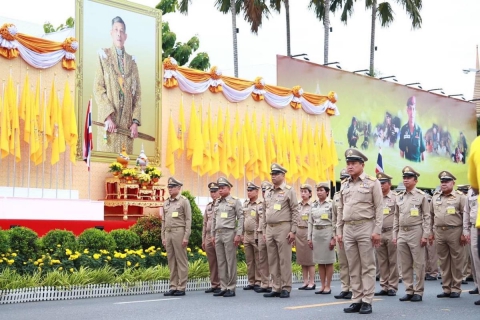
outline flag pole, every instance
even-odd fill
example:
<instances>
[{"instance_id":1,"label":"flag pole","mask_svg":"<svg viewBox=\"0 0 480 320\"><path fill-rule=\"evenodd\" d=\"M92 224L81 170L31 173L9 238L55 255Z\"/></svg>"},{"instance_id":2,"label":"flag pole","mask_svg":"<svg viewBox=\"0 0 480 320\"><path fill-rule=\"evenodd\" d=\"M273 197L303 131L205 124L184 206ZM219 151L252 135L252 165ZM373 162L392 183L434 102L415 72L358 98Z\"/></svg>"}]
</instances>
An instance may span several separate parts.
<instances>
[{"instance_id":1,"label":"flag pole","mask_svg":"<svg viewBox=\"0 0 480 320\"><path fill-rule=\"evenodd\" d=\"M46 88L44 88L44 99L43 118L43 124L42 143L42 198L44 198L45 170L45 147L44 149L45 144L46 134L45 136L46 124L46 100L47 102L46 93Z\"/></svg>"},{"instance_id":2,"label":"flag pole","mask_svg":"<svg viewBox=\"0 0 480 320\"><path fill-rule=\"evenodd\" d=\"M92 149L91 145L92 141L91 140L89 145L88 152L88 175L88 197L90 201L91 199L91 157L91 149ZM90 109L89 111L90 113L89 118L92 113L93 105L92 95L90 98ZM90 132L89 134L89 140L90 138ZM89 132L91 129L92 128L89 128ZM91 126L91 124L88 125ZM91 117L90 120L91 122Z\"/></svg>"},{"instance_id":3,"label":"flag pole","mask_svg":"<svg viewBox=\"0 0 480 320\"><path fill-rule=\"evenodd\" d=\"M15 128L13 134L14 144L14 148L13 167L13 197L15 197L16 179L16 150L17 146L16 135L17 130L19 130L19 128ZM17 102L16 106L17 110L17 117L19 116L18 114L19 94L19 90L20 88L18 82L17 85Z\"/></svg>"}]
</instances>

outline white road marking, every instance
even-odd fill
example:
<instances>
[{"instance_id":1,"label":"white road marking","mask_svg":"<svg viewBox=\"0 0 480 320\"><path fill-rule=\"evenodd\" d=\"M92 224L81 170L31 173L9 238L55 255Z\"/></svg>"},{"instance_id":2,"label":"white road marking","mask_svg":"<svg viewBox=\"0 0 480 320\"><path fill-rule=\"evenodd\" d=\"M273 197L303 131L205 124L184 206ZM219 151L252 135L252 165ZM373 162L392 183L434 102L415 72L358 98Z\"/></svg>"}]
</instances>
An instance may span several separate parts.
<instances>
[{"instance_id":1,"label":"white road marking","mask_svg":"<svg viewBox=\"0 0 480 320\"><path fill-rule=\"evenodd\" d=\"M165 298L167 299L163 299L147 300L133 301L121 302L113 303L116 304L127 304L140 303L155 302L160 301L177 300L182 298Z\"/></svg>"}]
</instances>

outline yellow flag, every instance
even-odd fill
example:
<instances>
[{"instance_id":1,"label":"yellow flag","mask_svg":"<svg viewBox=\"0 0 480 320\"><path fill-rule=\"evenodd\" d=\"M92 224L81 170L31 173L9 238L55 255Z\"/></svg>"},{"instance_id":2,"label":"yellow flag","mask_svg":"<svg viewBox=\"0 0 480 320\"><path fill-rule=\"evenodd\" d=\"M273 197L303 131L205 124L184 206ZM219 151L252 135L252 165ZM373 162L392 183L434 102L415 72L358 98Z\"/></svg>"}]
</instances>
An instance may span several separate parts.
<instances>
[{"instance_id":1,"label":"yellow flag","mask_svg":"<svg viewBox=\"0 0 480 320\"><path fill-rule=\"evenodd\" d=\"M62 112L62 121L65 141L68 146L69 144L70 152L69 157L71 162L74 164L76 163L76 149L78 141L78 129L76 119L74 106L74 102L71 96L71 92L67 81L65 85L64 92L64 96Z\"/></svg>"},{"instance_id":2,"label":"yellow flag","mask_svg":"<svg viewBox=\"0 0 480 320\"><path fill-rule=\"evenodd\" d=\"M194 128L195 128L194 135L194 141L192 159L192 170L199 173L201 169L203 164L204 146L203 138L202 134L201 125L201 120L195 113L194 118L195 123ZM188 154L188 149L187 152Z\"/></svg>"},{"instance_id":3,"label":"yellow flag","mask_svg":"<svg viewBox=\"0 0 480 320\"><path fill-rule=\"evenodd\" d=\"M200 175L202 176L206 173L208 173L211 169L211 152L210 129L211 124L210 109L210 104L209 107L206 119L205 118L204 124L202 128L203 146L203 159L202 166L200 171Z\"/></svg>"},{"instance_id":4,"label":"yellow flag","mask_svg":"<svg viewBox=\"0 0 480 320\"><path fill-rule=\"evenodd\" d=\"M173 122L172 115L170 114L169 122L168 127L168 134L166 150L166 160L165 165L169 170L171 175L175 175L175 159L174 154L179 148L179 144Z\"/></svg>"},{"instance_id":5,"label":"yellow flag","mask_svg":"<svg viewBox=\"0 0 480 320\"><path fill-rule=\"evenodd\" d=\"M329 142L329 138L326 133L325 127L322 123L322 130L321 134L322 138L322 152L323 160L324 170L328 170L333 163L333 161L331 157L331 151Z\"/></svg>"},{"instance_id":6,"label":"yellow flag","mask_svg":"<svg viewBox=\"0 0 480 320\"><path fill-rule=\"evenodd\" d=\"M228 120L228 126L230 120L228 116L227 121L223 117L222 111L220 106L217 115L217 135L218 139L219 159L219 171L223 173L228 176L227 158L227 149L226 142L228 137L225 128L225 124ZM227 110L226 118L228 115L228 108ZM231 129L228 127L228 133Z\"/></svg>"},{"instance_id":7,"label":"yellow flag","mask_svg":"<svg viewBox=\"0 0 480 320\"><path fill-rule=\"evenodd\" d=\"M6 96L8 103L8 110L11 123L10 125L11 129L11 133L9 143L10 154L14 155L17 163L21 160L20 143L20 131L19 120L17 99L17 95L12 76L10 74L8 81Z\"/></svg>"},{"instance_id":8,"label":"yellow flag","mask_svg":"<svg viewBox=\"0 0 480 320\"><path fill-rule=\"evenodd\" d=\"M275 147L275 143L274 142L276 138L276 133L275 126L273 118L273 116L270 116L269 126L269 130L266 134L266 145L267 153L266 151L267 163L267 168L269 168L271 164L271 163L276 162L277 159ZM268 175L268 170L267 173Z\"/></svg>"},{"instance_id":9,"label":"yellow flag","mask_svg":"<svg viewBox=\"0 0 480 320\"><path fill-rule=\"evenodd\" d=\"M298 132L297 125L295 119L293 119L292 122L292 131L291 129L292 134L291 136L292 140L292 144L294 152L293 155L293 159L290 160L294 162L295 168L295 172L293 175L294 182L295 181L301 176L301 170L302 168L300 162L299 164L299 160L301 157L300 148L300 144L298 136Z\"/></svg>"},{"instance_id":10,"label":"yellow flag","mask_svg":"<svg viewBox=\"0 0 480 320\"><path fill-rule=\"evenodd\" d=\"M30 89L28 73L27 71L26 75L23 88L19 106L19 116L22 120L26 121L26 117L28 112L26 109L28 105L27 101L26 101L30 95ZM25 134L26 136L26 132L24 132ZM24 124L27 125L27 123Z\"/></svg>"},{"instance_id":11,"label":"yellow flag","mask_svg":"<svg viewBox=\"0 0 480 320\"><path fill-rule=\"evenodd\" d=\"M286 166L284 162L284 139L285 135L284 128L283 117L279 120L277 132L275 136L276 148L276 153L277 161L280 165L284 165Z\"/></svg>"},{"instance_id":12,"label":"yellow flag","mask_svg":"<svg viewBox=\"0 0 480 320\"><path fill-rule=\"evenodd\" d=\"M35 163L37 159L37 155L39 148L38 125L38 113L39 115L38 105L35 100L35 93L31 92L30 97L27 101L31 104L28 106L26 110L29 110L30 128L30 133L29 144L30 152L29 156L31 160Z\"/></svg>"},{"instance_id":13,"label":"yellow flag","mask_svg":"<svg viewBox=\"0 0 480 320\"><path fill-rule=\"evenodd\" d=\"M190 121L190 125L188 133L187 144L187 158L188 160L192 159L193 153L195 146L195 137L196 127L195 129L197 114L196 115L195 103L193 99L192 100L191 108Z\"/></svg>"},{"instance_id":14,"label":"yellow flag","mask_svg":"<svg viewBox=\"0 0 480 320\"><path fill-rule=\"evenodd\" d=\"M179 117L179 121L177 131L177 137L179 141L179 150L177 154L177 155L179 159L182 155L185 149L185 143L184 139L186 128L184 111L183 100L183 94L181 100L180 104Z\"/></svg>"},{"instance_id":15,"label":"yellow flag","mask_svg":"<svg viewBox=\"0 0 480 320\"><path fill-rule=\"evenodd\" d=\"M9 142L11 134L11 126L8 107L8 99L6 95L6 90L4 90L2 107L1 111L0 134L0 144L1 158L3 159L9 155Z\"/></svg>"},{"instance_id":16,"label":"yellow flag","mask_svg":"<svg viewBox=\"0 0 480 320\"><path fill-rule=\"evenodd\" d=\"M310 170L309 162L308 141L308 131L307 126L304 119L303 118L302 125L302 134L300 152L300 174L301 184L306 183L307 180L309 176Z\"/></svg>"},{"instance_id":17,"label":"yellow flag","mask_svg":"<svg viewBox=\"0 0 480 320\"><path fill-rule=\"evenodd\" d=\"M236 179L240 178L239 167L239 157L240 153L239 138L239 133L241 133L240 126L239 115L237 110L235 117L235 121L233 129L231 133L231 152L228 159L228 166L230 173Z\"/></svg>"},{"instance_id":18,"label":"yellow flag","mask_svg":"<svg viewBox=\"0 0 480 320\"><path fill-rule=\"evenodd\" d=\"M268 176L268 170L269 164L267 163L266 148L266 143L267 137L265 120L265 116L262 116L261 126L260 130L260 134L258 137L258 146L257 144L258 150L258 175L262 181Z\"/></svg>"},{"instance_id":19,"label":"yellow flag","mask_svg":"<svg viewBox=\"0 0 480 320\"><path fill-rule=\"evenodd\" d=\"M53 135L51 164L53 165L58 162L60 158L60 154L65 152L65 136L63 126L62 118L62 114L59 105L58 97L58 93L56 91L54 94L52 107L51 114L51 120L53 128Z\"/></svg>"},{"instance_id":20,"label":"yellow flag","mask_svg":"<svg viewBox=\"0 0 480 320\"><path fill-rule=\"evenodd\" d=\"M330 147L330 151L332 164L331 166L334 172L334 168L338 165L338 157L335 144L334 138L332 133L331 131L330 137L330 141L329 145ZM335 181L335 176L334 175L329 177L333 181Z\"/></svg>"},{"instance_id":21,"label":"yellow flag","mask_svg":"<svg viewBox=\"0 0 480 320\"><path fill-rule=\"evenodd\" d=\"M23 113L24 111L24 140L26 143L30 143L31 134L31 130L33 130L32 126L31 109L31 105L32 95L28 82L27 84L28 78L28 73L27 75L26 82L23 89L22 95L22 99L20 104L20 108L24 108ZM20 113L20 117L22 113L22 111L21 110ZM30 149L31 151L31 147L30 145Z\"/></svg>"},{"instance_id":22,"label":"yellow flag","mask_svg":"<svg viewBox=\"0 0 480 320\"><path fill-rule=\"evenodd\" d=\"M40 80L38 78L35 95L34 106L38 112L37 120L38 128L38 136L37 134L38 140L38 147L36 152L34 156L35 166L43 162L43 154L44 149L48 146L48 143L44 137L43 133L44 123L43 119L46 111L46 107L45 100L41 98L40 84ZM44 96L46 91L44 89Z\"/></svg>"},{"instance_id":23,"label":"yellow flag","mask_svg":"<svg viewBox=\"0 0 480 320\"><path fill-rule=\"evenodd\" d=\"M241 133L239 143L239 159L238 170L239 176L241 179L244 175L246 170L246 166L249 160L250 160L249 143L248 138L246 132L246 125L244 124L241 128ZM248 119L246 114L245 117L245 123L246 123Z\"/></svg>"},{"instance_id":24,"label":"yellow flag","mask_svg":"<svg viewBox=\"0 0 480 320\"><path fill-rule=\"evenodd\" d=\"M295 175L297 174L297 169L296 164L294 160L295 156L295 153L292 141L293 141L292 136L291 128L289 128L287 124L286 126L285 135L284 134L285 139L285 143L286 149L285 147L286 155L285 160L284 160L286 168L288 169L288 171L285 176L286 176L287 180L293 183L295 179Z\"/></svg>"},{"instance_id":25,"label":"yellow flag","mask_svg":"<svg viewBox=\"0 0 480 320\"><path fill-rule=\"evenodd\" d=\"M218 130L217 122L218 124L218 119L215 122L215 119L211 119L212 121L211 125L209 126L210 130L211 155L211 168L209 174L209 175L213 175L219 172L220 168L220 162L219 164L220 159L219 146L218 133L217 128ZM218 113L217 112L217 117L218 117Z\"/></svg>"}]
</instances>

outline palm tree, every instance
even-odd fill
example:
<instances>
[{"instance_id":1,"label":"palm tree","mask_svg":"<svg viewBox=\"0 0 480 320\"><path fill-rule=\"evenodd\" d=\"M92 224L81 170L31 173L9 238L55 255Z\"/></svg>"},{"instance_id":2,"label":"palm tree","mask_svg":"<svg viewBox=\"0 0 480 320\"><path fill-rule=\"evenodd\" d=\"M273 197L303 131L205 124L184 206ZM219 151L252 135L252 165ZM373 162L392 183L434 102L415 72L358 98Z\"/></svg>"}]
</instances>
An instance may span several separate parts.
<instances>
[{"instance_id":1,"label":"palm tree","mask_svg":"<svg viewBox=\"0 0 480 320\"><path fill-rule=\"evenodd\" d=\"M391 1L385 1L377 4L377 0L365 0L366 8L372 10L371 19L371 32L370 55L370 76L374 76L374 63L375 39L376 19L379 18L382 27L387 27L394 21L393 10L390 4ZM412 28L415 29L421 28L422 19L420 13L422 6L422 0L396 0L396 2L402 5L412 22ZM343 7L343 11L341 17L341 21L347 24L348 17L353 13L353 3L357 0L341 0L340 7Z\"/></svg>"},{"instance_id":2,"label":"palm tree","mask_svg":"<svg viewBox=\"0 0 480 320\"><path fill-rule=\"evenodd\" d=\"M287 56L291 56L290 26L290 15L289 8L290 8L289 4L289 0L270 0L270 7L279 13L280 13L281 9L281 3L283 2L285 7L286 17L286 23L287 43Z\"/></svg>"}]
</instances>

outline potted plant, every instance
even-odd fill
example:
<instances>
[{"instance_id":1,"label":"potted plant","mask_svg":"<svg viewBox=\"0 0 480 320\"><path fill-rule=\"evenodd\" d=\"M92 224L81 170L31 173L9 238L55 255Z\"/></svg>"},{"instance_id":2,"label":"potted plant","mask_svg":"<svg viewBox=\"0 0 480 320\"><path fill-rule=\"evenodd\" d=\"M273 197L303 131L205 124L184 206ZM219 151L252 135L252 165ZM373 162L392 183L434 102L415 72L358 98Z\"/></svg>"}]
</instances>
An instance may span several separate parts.
<instances>
[{"instance_id":1,"label":"potted plant","mask_svg":"<svg viewBox=\"0 0 480 320\"><path fill-rule=\"evenodd\" d=\"M156 184L158 183L159 179L162 175L161 170L157 168L153 168L153 170L150 170L148 173L154 184Z\"/></svg>"},{"instance_id":2,"label":"potted plant","mask_svg":"<svg viewBox=\"0 0 480 320\"><path fill-rule=\"evenodd\" d=\"M123 165L120 163L116 161L109 165L109 172L112 172L115 177L117 177L123 169Z\"/></svg>"},{"instance_id":3,"label":"potted plant","mask_svg":"<svg viewBox=\"0 0 480 320\"><path fill-rule=\"evenodd\" d=\"M146 186L150 183L151 179L150 175L145 173L139 173L137 176L137 178L141 184L142 185L142 189L146 189Z\"/></svg>"},{"instance_id":4,"label":"potted plant","mask_svg":"<svg viewBox=\"0 0 480 320\"><path fill-rule=\"evenodd\" d=\"M137 176L137 171L134 169L130 169L126 168L128 169L123 169L122 172L123 178L124 176L127 181L127 183L131 183L132 179Z\"/></svg>"}]
</instances>

